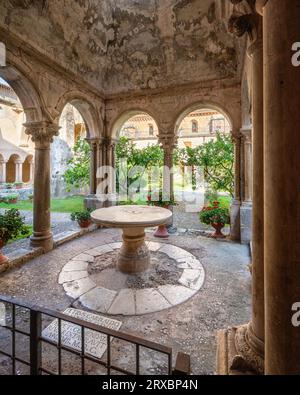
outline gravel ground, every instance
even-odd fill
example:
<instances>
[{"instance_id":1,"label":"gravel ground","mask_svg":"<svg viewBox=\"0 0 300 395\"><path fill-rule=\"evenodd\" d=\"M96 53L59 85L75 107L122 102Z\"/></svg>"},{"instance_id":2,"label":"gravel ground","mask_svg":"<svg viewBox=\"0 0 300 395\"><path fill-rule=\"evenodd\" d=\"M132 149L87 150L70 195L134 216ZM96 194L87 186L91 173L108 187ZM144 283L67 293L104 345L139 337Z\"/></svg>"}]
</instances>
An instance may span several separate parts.
<instances>
[{"instance_id":1,"label":"gravel ground","mask_svg":"<svg viewBox=\"0 0 300 395\"><path fill-rule=\"evenodd\" d=\"M196 256L205 268L206 276L204 285L201 289L193 298L182 304L167 310L142 316L126 317L118 316L113 318L122 321L122 331L173 347L174 359L179 351L191 354L192 373L197 374L214 374L216 353L216 330L248 322L250 318L250 296L251 278L248 267L250 260L248 247L230 242L223 242L197 236L171 236L166 242L180 247L187 250ZM21 300L62 312L74 302L66 296L62 286L58 284L58 276L63 266L74 256L96 245L120 241L122 236L118 230L102 229L65 244L45 255L36 258L21 267L3 274L0 278L0 294L14 296ZM120 366L133 366L135 358L130 346L114 341L114 362ZM153 373L160 373L163 365L160 357L148 355L141 359L144 368ZM65 358L65 365L66 373L75 374L79 372L80 361L75 362L68 354ZM8 334L0 331L0 348L8 348ZM6 358L0 358L0 371L9 365ZM19 339L20 351L21 355L26 352L25 342ZM45 353L45 359L47 364L54 356L54 351ZM96 368L89 367L89 372L101 374ZM152 236L148 235L147 239L152 240Z\"/></svg>"}]
</instances>

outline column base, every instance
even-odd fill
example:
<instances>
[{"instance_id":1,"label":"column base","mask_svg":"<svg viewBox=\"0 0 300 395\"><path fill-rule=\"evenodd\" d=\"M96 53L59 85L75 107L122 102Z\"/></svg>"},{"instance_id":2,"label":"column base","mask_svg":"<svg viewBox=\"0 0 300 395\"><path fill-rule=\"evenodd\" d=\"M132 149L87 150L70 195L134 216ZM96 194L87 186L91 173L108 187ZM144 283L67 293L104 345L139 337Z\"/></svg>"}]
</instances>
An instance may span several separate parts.
<instances>
[{"instance_id":1,"label":"column base","mask_svg":"<svg viewBox=\"0 0 300 395\"><path fill-rule=\"evenodd\" d=\"M217 338L217 375L264 375L264 357L254 349L252 337L251 325L247 324L238 327L234 327L218 331Z\"/></svg>"},{"instance_id":2,"label":"column base","mask_svg":"<svg viewBox=\"0 0 300 395\"><path fill-rule=\"evenodd\" d=\"M241 231L240 216L240 212L241 204L240 200L233 200L231 205L230 212L231 227L230 232L230 239L236 241L240 241L241 239Z\"/></svg>"},{"instance_id":3,"label":"column base","mask_svg":"<svg viewBox=\"0 0 300 395\"><path fill-rule=\"evenodd\" d=\"M45 252L49 252L49 251L53 250L53 234L50 232L46 234L45 233L41 233L35 232L30 238L30 245L33 247L39 248L43 248Z\"/></svg>"},{"instance_id":4,"label":"column base","mask_svg":"<svg viewBox=\"0 0 300 395\"><path fill-rule=\"evenodd\" d=\"M240 209L240 216L241 236L241 243L244 244L248 244L251 242L252 236L252 201L246 201L248 202L243 202Z\"/></svg>"}]
</instances>

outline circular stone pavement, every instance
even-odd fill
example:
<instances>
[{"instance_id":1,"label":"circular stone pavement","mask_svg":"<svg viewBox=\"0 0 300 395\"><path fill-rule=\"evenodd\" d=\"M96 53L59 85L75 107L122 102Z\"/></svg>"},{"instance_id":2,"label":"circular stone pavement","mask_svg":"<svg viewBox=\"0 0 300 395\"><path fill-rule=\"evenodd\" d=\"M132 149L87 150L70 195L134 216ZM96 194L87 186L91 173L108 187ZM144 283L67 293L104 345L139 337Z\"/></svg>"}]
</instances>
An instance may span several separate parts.
<instances>
[{"instance_id":1,"label":"circular stone pavement","mask_svg":"<svg viewBox=\"0 0 300 395\"><path fill-rule=\"evenodd\" d=\"M173 245L154 242L146 242L151 253L151 264L149 269L142 273L134 274L124 274L117 270L114 263L122 243L113 243L99 246L84 252L76 256L64 266L59 276L59 284L62 284L67 295L77 301L83 307L101 313L115 315L140 315L164 310L182 303L189 299L199 291L204 282L205 275L203 267L197 258L186 250Z\"/></svg>"}]
</instances>

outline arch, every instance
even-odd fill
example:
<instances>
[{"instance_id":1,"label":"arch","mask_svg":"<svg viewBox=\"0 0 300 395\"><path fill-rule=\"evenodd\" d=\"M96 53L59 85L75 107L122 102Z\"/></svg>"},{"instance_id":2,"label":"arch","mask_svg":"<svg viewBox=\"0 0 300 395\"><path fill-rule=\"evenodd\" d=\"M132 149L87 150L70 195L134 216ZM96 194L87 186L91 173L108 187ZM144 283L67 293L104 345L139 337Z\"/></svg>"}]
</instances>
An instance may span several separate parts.
<instances>
[{"instance_id":1,"label":"arch","mask_svg":"<svg viewBox=\"0 0 300 395\"><path fill-rule=\"evenodd\" d=\"M33 163L33 155L29 154L31 155L28 155L23 163L22 180L25 183L29 183L29 182L33 180L31 180L32 170L31 172L31 167Z\"/></svg>"},{"instance_id":2,"label":"arch","mask_svg":"<svg viewBox=\"0 0 300 395\"><path fill-rule=\"evenodd\" d=\"M86 126L87 136L90 139L101 137L101 129L103 129L99 123L100 117L100 113L97 117L97 111L94 106L87 97L76 91L72 91L65 94L60 98L55 109L58 115L56 121L58 122L61 115L63 111L67 104L73 105L78 111L82 117Z\"/></svg>"},{"instance_id":3,"label":"arch","mask_svg":"<svg viewBox=\"0 0 300 395\"><path fill-rule=\"evenodd\" d=\"M234 128L233 116L231 115L229 111L218 104L211 102L195 102L197 103L190 104L180 111L177 115L174 128L175 136L179 137L179 129L181 124L185 117L189 115L191 113L197 110L206 109L211 109L217 111L223 115L225 117L229 124L231 128L231 132L233 132Z\"/></svg>"},{"instance_id":4,"label":"arch","mask_svg":"<svg viewBox=\"0 0 300 395\"><path fill-rule=\"evenodd\" d=\"M12 154L9 158L9 159L6 166L6 182L8 183L12 183L16 182L16 161L21 161L21 159L19 155L17 154Z\"/></svg>"},{"instance_id":5,"label":"arch","mask_svg":"<svg viewBox=\"0 0 300 395\"><path fill-rule=\"evenodd\" d=\"M45 107L42 102L41 96L31 77L32 73L32 70L27 70L26 74L18 68L8 62L7 66L0 68L0 77L4 79L10 86L12 88L19 99L24 110L26 118L26 123L35 122L47 119L49 120L49 116L46 114Z\"/></svg>"},{"instance_id":6,"label":"arch","mask_svg":"<svg viewBox=\"0 0 300 395\"><path fill-rule=\"evenodd\" d=\"M128 121L135 116L144 114L142 115L150 116L153 120L152 124L153 123L157 126L158 132L159 130L159 125L156 119L152 114L152 113L143 109L133 109L131 110L127 110L120 115L117 116L112 124L112 127L110 135L113 139L118 140L120 135L121 130L124 124Z\"/></svg>"}]
</instances>

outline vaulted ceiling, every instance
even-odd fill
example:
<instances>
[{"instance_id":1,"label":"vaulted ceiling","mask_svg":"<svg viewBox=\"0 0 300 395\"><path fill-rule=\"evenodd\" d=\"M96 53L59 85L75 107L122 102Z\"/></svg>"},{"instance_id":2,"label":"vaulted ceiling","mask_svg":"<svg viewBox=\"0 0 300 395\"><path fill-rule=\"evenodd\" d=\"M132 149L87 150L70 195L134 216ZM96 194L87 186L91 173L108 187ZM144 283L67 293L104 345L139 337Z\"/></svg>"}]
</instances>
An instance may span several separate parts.
<instances>
[{"instance_id":1,"label":"vaulted ceiling","mask_svg":"<svg viewBox=\"0 0 300 395\"><path fill-rule=\"evenodd\" d=\"M100 91L108 94L158 88L163 88L210 79L234 78L239 75L240 44L227 30L227 24L232 6L228 0L52 0L0 0L0 24L67 69L79 74Z\"/></svg>"}]
</instances>

